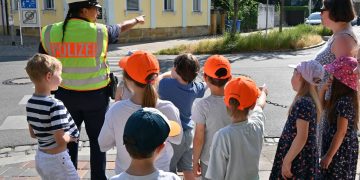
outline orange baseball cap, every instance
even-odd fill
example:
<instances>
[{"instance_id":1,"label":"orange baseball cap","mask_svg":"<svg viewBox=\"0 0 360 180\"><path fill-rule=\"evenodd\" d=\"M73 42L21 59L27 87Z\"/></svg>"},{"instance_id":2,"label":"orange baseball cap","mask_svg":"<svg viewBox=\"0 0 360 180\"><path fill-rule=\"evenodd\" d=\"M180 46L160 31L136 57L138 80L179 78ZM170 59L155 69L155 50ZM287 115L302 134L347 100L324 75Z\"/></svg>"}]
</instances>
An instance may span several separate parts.
<instances>
[{"instance_id":1,"label":"orange baseball cap","mask_svg":"<svg viewBox=\"0 0 360 180\"><path fill-rule=\"evenodd\" d=\"M240 76L231 80L226 84L225 89L224 96L225 96L224 100L227 107L231 107L230 106L229 102L230 98L235 98L240 104L238 108L239 110L243 110L253 105L257 100L260 94L260 91L253 80L249 78L244 76Z\"/></svg>"},{"instance_id":2,"label":"orange baseball cap","mask_svg":"<svg viewBox=\"0 0 360 180\"><path fill-rule=\"evenodd\" d=\"M230 63L228 60L228 59L221 55L211 55L206 61L204 65L204 72L206 75L216 79L226 79L230 77L231 77L231 68ZM227 70L227 74L224 76L219 77L219 76L215 74L217 70L221 69L219 68L224 68Z\"/></svg>"},{"instance_id":3,"label":"orange baseball cap","mask_svg":"<svg viewBox=\"0 0 360 180\"><path fill-rule=\"evenodd\" d=\"M124 69L125 66L128 58L130 57L128 56L126 56L121 59L120 60L118 63L118 65L119 67Z\"/></svg>"},{"instance_id":4,"label":"orange baseball cap","mask_svg":"<svg viewBox=\"0 0 360 180\"><path fill-rule=\"evenodd\" d=\"M159 63L157 59L152 53L144 51L136 51L131 55L120 60L119 62L119 66L123 68L130 77L137 82L144 84L147 84L146 79L150 74L156 73L158 74L160 70Z\"/></svg>"}]
</instances>

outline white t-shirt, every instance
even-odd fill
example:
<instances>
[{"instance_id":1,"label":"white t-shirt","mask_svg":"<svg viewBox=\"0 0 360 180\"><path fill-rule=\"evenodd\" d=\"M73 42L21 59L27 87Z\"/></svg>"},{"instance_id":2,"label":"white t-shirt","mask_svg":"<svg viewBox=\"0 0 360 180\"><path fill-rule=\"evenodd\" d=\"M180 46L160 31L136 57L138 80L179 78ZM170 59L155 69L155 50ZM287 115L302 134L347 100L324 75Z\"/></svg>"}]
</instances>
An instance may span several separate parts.
<instances>
[{"instance_id":1,"label":"white t-shirt","mask_svg":"<svg viewBox=\"0 0 360 180\"><path fill-rule=\"evenodd\" d=\"M113 104L107 112L105 116L105 120L98 138L99 145L102 152L105 152L116 146L117 149L117 153L115 165L115 170L116 174L119 174L127 169L130 165L131 159L123 143L123 134L125 125L128 119L133 113L141 108L141 105L134 104L130 99L126 99L128 100L119 101ZM155 162L155 167L165 171L169 171L170 161L173 155L173 150L171 145L169 142L176 144L180 144L181 142L183 131L181 134L177 136L168 138L165 144L165 148L160 154ZM181 124L179 112L178 110L171 102L158 99L156 108L164 114L169 120L173 120L180 124Z\"/></svg>"},{"instance_id":2,"label":"white t-shirt","mask_svg":"<svg viewBox=\"0 0 360 180\"><path fill-rule=\"evenodd\" d=\"M125 172L123 172L120 174L112 177L110 180L181 180L180 177L179 177L173 173L169 172L165 172L161 170L158 170L153 173L145 176L134 176L129 174Z\"/></svg>"},{"instance_id":3,"label":"white t-shirt","mask_svg":"<svg viewBox=\"0 0 360 180\"><path fill-rule=\"evenodd\" d=\"M252 180L259 179L259 162L263 139L265 116L261 107L256 106L253 111L248 120L231 124L219 130L215 135L211 146L209 164L206 175L206 178L212 179L231 180Z\"/></svg>"},{"instance_id":4,"label":"white t-shirt","mask_svg":"<svg viewBox=\"0 0 360 180\"><path fill-rule=\"evenodd\" d=\"M207 165L209 160L210 154L210 148L214 134L220 129L230 124L231 124L231 120L226 110L226 106L224 102L224 96L217 96L211 95L201 100L194 106L191 119L195 121L196 123L205 125L205 139L200 158L203 163Z\"/></svg>"}]
</instances>

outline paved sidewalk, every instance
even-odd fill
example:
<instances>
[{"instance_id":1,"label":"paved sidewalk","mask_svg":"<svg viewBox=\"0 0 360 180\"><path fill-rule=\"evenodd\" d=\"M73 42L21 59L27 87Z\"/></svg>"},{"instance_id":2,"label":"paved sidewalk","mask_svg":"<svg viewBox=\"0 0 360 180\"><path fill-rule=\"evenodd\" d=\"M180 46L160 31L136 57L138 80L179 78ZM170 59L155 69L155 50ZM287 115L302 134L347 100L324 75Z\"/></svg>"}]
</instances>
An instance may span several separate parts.
<instances>
[{"instance_id":1,"label":"paved sidewalk","mask_svg":"<svg viewBox=\"0 0 360 180\"><path fill-rule=\"evenodd\" d=\"M36 180L40 178L37 173L35 167L35 163L34 159L36 146L30 146L31 148L23 146L11 150L5 151L4 149L0 149L0 180L17 179L21 180L22 179ZM260 179L263 180L269 179L270 174L277 146L278 138L266 138L263 147L260 158L259 166L260 166L259 170ZM79 153L78 172L81 179L90 179L90 167L89 158L90 152L88 140L80 143ZM107 152L107 158L106 173L109 178L116 174L114 173L116 153L116 149L113 149ZM356 179L359 179L360 163L358 163L357 170L357 175Z\"/></svg>"},{"instance_id":2,"label":"paved sidewalk","mask_svg":"<svg viewBox=\"0 0 360 180\"><path fill-rule=\"evenodd\" d=\"M0 180L15 179L31 179L29 180L41 179L36 171L34 158L35 156L35 148L32 148L22 152L15 152L15 148L12 152L3 153L3 149L0 150ZM274 157L277 145L276 143L264 143L262 153L260 159L260 179L268 179L269 177L272 166L272 162ZM90 150L88 146L88 142L81 143L82 148L80 148L79 153L78 172L81 179L90 179L90 169L89 156ZM110 177L114 175L115 161L116 153L116 149L113 149L107 152L107 157L106 174ZM22 149L24 150L27 148L23 147Z\"/></svg>"}]
</instances>

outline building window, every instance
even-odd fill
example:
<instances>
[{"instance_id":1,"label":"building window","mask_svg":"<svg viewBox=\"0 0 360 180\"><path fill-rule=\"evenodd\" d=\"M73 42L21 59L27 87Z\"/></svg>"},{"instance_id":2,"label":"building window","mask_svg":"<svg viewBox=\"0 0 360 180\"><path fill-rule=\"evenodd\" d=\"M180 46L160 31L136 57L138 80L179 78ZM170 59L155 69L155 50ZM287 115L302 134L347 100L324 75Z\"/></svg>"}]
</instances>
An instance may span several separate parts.
<instances>
[{"instance_id":1,"label":"building window","mask_svg":"<svg viewBox=\"0 0 360 180\"><path fill-rule=\"evenodd\" d=\"M164 10L167 11L174 11L174 0L164 0Z\"/></svg>"},{"instance_id":2,"label":"building window","mask_svg":"<svg viewBox=\"0 0 360 180\"><path fill-rule=\"evenodd\" d=\"M18 5L19 0L12 0L12 10L19 10L19 5L18 7L19 3Z\"/></svg>"},{"instance_id":3,"label":"building window","mask_svg":"<svg viewBox=\"0 0 360 180\"><path fill-rule=\"evenodd\" d=\"M55 9L54 0L44 0L44 8L45 10L50 9L52 10Z\"/></svg>"},{"instance_id":4,"label":"building window","mask_svg":"<svg viewBox=\"0 0 360 180\"><path fill-rule=\"evenodd\" d=\"M127 10L130 11L139 11L139 0L127 0Z\"/></svg>"},{"instance_id":5,"label":"building window","mask_svg":"<svg viewBox=\"0 0 360 180\"><path fill-rule=\"evenodd\" d=\"M201 0L193 0L193 11L196 12L201 12Z\"/></svg>"}]
</instances>

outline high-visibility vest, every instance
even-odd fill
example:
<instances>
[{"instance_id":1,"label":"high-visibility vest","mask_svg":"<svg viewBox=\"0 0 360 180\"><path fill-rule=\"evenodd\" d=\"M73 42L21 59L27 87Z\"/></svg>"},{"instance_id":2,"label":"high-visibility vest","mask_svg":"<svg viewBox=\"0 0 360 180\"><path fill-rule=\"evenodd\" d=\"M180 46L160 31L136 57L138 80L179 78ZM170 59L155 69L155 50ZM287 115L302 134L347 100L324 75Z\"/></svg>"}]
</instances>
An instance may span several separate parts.
<instances>
[{"instance_id":1,"label":"high-visibility vest","mask_svg":"<svg viewBox=\"0 0 360 180\"><path fill-rule=\"evenodd\" d=\"M104 87L108 85L110 81L109 77L110 69L106 59L106 55L108 43L108 35L106 26L101 24L93 23L78 19L70 19L67 24L64 39L62 42L63 32L63 22L53 24L47 26L42 29L42 34L41 39L42 45L48 54L60 60L62 64L62 78L63 80L60 86L66 89L80 91L96 90Z\"/></svg>"}]
</instances>

